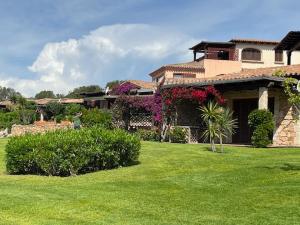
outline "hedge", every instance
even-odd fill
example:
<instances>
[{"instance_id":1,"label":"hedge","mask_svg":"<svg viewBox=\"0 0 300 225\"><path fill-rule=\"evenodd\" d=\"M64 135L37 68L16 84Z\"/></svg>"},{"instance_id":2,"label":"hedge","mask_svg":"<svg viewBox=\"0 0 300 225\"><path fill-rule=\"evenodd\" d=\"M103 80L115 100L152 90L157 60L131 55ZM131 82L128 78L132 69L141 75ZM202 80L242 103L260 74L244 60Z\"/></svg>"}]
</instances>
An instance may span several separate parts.
<instances>
[{"instance_id":1,"label":"hedge","mask_svg":"<svg viewBox=\"0 0 300 225\"><path fill-rule=\"evenodd\" d=\"M248 117L248 123L253 132L251 138L251 142L254 147L266 147L270 144L272 143L272 136L275 124L274 125L274 121L272 113L268 110L262 109L263 110L257 109L251 112Z\"/></svg>"},{"instance_id":2,"label":"hedge","mask_svg":"<svg viewBox=\"0 0 300 225\"><path fill-rule=\"evenodd\" d=\"M186 143L188 142L187 137L187 132L184 128L175 126L174 128L170 130L169 135L170 141L173 143Z\"/></svg>"},{"instance_id":3,"label":"hedge","mask_svg":"<svg viewBox=\"0 0 300 225\"><path fill-rule=\"evenodd\" d=\"M157 130L153 130L139 129L140 130L136 130L138 131L136 132L139 137L144 141L158 141L160 140L160 136Z\"/></svg>"},{"instance_id":4,"label":"hedge","mask_svg":"<svg viewBox=\"0 0 300 225\"><path fill-rule=\"evenodd\" d=\"M34 174L60 176L66 176L80 174L93 171L116 168L117 167L133 165L138 159L140 147L140 140L137 136L129 134L121 130L107 130L99 128L86 128L79 130L62 130L53 132L49 132L45 134L30 134L23 136L11 138L6 147L6 166L8 174Z\"/></svg>"}]
</instances>

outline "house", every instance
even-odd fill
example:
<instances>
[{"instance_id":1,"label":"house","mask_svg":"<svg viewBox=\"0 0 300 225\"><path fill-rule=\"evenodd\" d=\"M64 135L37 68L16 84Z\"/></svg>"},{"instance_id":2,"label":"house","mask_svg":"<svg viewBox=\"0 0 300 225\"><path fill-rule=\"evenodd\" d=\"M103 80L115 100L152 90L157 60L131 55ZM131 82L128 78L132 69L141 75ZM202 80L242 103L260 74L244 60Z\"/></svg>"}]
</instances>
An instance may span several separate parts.
<instances>
[{"instance_id":1,"label":"house","mask_svg":"<svg viewBox=\"0 0 300 225\"><path fill-rule=\"evenodd\" d=\"M273 134L273 146L300 146L300 120L295 120L299 115L293 108L283 90L283 83L286 77L292 77L300 80L300 32L295 31L287 34L281 42L243 39L233 39L228 42L202 42L191 48L194 54L194 61L189 63L181 64L175 64L164 66L153 72L150 75L154 81L163 81L162 89L167 89L175 87L187 87L202 88L209 85L213 85L216 89L220 91L227 101L227 106L233 110L234 116L239 124L235 134L228 138L227 143L240 143L245 144L250 143L251 137L251 133L248 123L248 116L251 111L255 109L268 109L273 113L275 122L275 128ZM189 127L191 139L196 142L202 141L199 134L203 128L201 124L201 119L196 104L189 102L184 102L177 106L177 116L175 125ZM283 76L273 76L279 69ZM203 53L200 58L197 57L199 53Z\"/></svg>"},{"instance_id":2,"label":"house","mask_svg":"<svg viewBox=\"0 0 300 225\"><path fill-rule=\"evenodd\" d=\"M139 80L126 80L112 88L111 90L103 91L95 93L82 93L84 100L84 105L88 108L95 108L95 107L106 110L107 109L112 109L115 104L117 100L125 100L128 96L135 101L146 101L153 98L157 85L155 82L150 82ZM152 113L146 110L133 110L129 107L123 111L120 119L116 123L128 130L132 129L145 128L151 128L153 124Z\"/></svg>"},{"instance_id":3,"label":"house","mask_svg":"<svg viewBox=\"0 0 300 225\"><path fill-rule=\"evenodd\" d=\"M161 67L150 74L153 82L159 82L166 78L202 78L213 77L219 74L224 74L238 72L244 69L250 69L270 67L289 65L296 64L300 64L300 52L293 52L293 57L288 56L288 49L274 48L281 42L275 41L248 39L232 39L227 42L217 42L203 41L190 48L193 52L193 61L185 63L170 64Z\"/></svg>"},{"instance_id":4,"label":"house","mask_svg":"<svg viewBox=\"0 0 300 225\"><path fill-rule=\"evenodd\" d=\"M0 101L0 109L4 110L8 110L13 106L13 102L9 100L3 100L5 101Z\"/></svg>"},{"instance_id":5,"label":"house","mask_svg":"<svg viewBox=\"0 0 300 225\"><path fill-rule=\"evenodd\" d=\"M111 90L103 91L92 93L81 93L81 96L83 96L84 105L88 108L93 108L97 107L103 109L111 109L111 108L115 101L118 97L119 93L116 93L115 87ZM130 91L131 92L127 94L141 96L149 95L153 95L156 89L157 84L154 82L150 82L139 80L127 80L120 83L122 84L117 85L118 88L121 88L127 85L131 86Z\"/></svg>"},{"instance_id":6,"label":"house","mask_svg":"<svg viewBox=\"0 0 300 225\"><path fill-rule=\"evenodd\" d=\"M64 98L57 99L51 98L44 98L42 99L29 99L29 101L33 101L37 106L37 110L40 114L40 120L43 121L44 119L44 114L45 114L44 110L47 104L54 102L56 102L64 105L71 104L78 104L82 105L84 103L83 99Z\"/></svg>"}]
</instances>

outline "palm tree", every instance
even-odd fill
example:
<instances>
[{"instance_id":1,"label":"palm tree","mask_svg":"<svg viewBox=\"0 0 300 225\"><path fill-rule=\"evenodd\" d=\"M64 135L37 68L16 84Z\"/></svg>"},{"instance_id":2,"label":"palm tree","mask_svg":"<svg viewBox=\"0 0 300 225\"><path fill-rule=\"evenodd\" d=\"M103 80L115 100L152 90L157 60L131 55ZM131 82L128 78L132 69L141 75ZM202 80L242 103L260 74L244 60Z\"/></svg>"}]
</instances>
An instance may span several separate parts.
<instances>
[{"instance_id":1,"label":"palm tree","mask_svg":"<svg viewBox=\"0 0 300 225\"><path fill-rule=\"evenodd\" d=\"M230 135L234 134L235 130L236 127L237 129L237 123L236 119L233 119L233 112L228 108L222 108L222 111L221 116L219 116L217 121L218 125L218 130L219 134L218 135L220 141L221 149L222 154L223 152L223 138L227 138Z\"/></svg>"},{"instance_id":2,"label":"palm tree","mask_svg":"<svg viewBox=\"0 0 300 225\"><path fill-rule=\"evenodd\" d=\"M215 139L218 138L219 134L219 129L217 121L219 120L221 116L221 112L220 107L217 103L213 102L210 101L205 107L205 105L200 107L201 115L202 118L207 126L207 129L204 131L203 136L205 139L206 140L210 139L209 140L211 145L211 149L214 153L216 150L215 143Z\"/></svg>"}]
</instances>

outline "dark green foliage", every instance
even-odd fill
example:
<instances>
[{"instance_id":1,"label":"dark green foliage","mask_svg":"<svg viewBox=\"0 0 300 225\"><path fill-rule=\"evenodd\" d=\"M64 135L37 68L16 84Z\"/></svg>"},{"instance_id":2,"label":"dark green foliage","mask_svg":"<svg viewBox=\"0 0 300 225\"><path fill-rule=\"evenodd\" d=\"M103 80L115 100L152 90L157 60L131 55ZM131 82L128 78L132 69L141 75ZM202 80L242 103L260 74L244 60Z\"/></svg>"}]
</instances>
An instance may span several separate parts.
<instances>
[{"instance_id":1,"label":"dark green foliage","mask_svg":"<svg viewBox=\"0 0 300 225\"><path fill-rule=\"evenodd\" d=\"M271 145L272 141L270 137L270 132L267 130L262 126L258 126L254 131L251 138L251 141L254 146L258 148L262 148L267 147L270 143Z\"/></svg>"},{"instance_id":2,"label":"dark green foliage","mask_svg":"<svg viewBox=\"0 0 300 225\"><path fill-rule=\"evenodd\" d=\"M61 121L65 120L66 116L64 114L60 114L56 116L55 115L55 120L57 123L61 123Z\"/></svg>"},{"instance_id":3,"label":"dark green foliage","mask_svg":"<svg viewBox=\"0 0 300 225\"><path fill-rule=\"evenodd\" d=\"M149 130L143 129L139 129L137 132L137 134L142 140L147 141L159 141L160 139L160 137L159 133L155 130Z\"/></svg>"},{"instance_id":4,"label":"dark green foliage","mask_svg":"<svg viewBox=\"0 0 300 225\"><path fill-rule=\"evenodd\" d=\"M169 137L172 143L186 143L188 142L187 138L187 134L185 129L180 127L174 127L174 128L170 130Z\"/></svg>"},{"instance_id":5,"label":"dark green foliage","mask_svg":"<svg viewBox=\"0 0 300 225\"><path fill-rule=\"evenodd\" d=\"M104 169L108 169L130 165L139 159L140 141L138 137L127 133L121 130L107 130L95 128L76 130L63 130L54 132L50 132L45 134L27 135L19 137L14 137L10 139L6 147L6 164L7 172L11 174L41 174L59 176L67 176Z\"/></svg>"},{"instance_id":6,"label":"dark green foliage","mask_svg":"<svg viewBox=\"0 0 300 225\"><path fill-rule=\"evenodd\" d=\"M256 147L268 147L266 146L272 143L272 135L274 127L274 121L273 116L271 112L267 110L260 110L256 109L249 114L248 119L248 123L253 132L251 139L252 144Z\"/></svg>"},{"instance_id":7,"label":"dark green foliage","mask_svg":"<svg viewBox=\"0 0 300 225\"><path fill-rule=\"evenodd\" d=\"M125 81L119 80L115 80L108 82L106 85L107 88L108 86L111 90L114 86L115 87Z\"/></svg>"},{"instance_id":8,"label":"dark green foliage","mask_svg":"<svg viewBox=\"0 0 300 225\"><path fill-rule=\"evenodd\" d=\"M66 94L66 98L81 98L83 97L79 94L85 93L87 93L100 92L102 90L100 86L96 85L91 85L89 86L83 86L76 88L67 95Z\"/></svg>"},{"instance_id":9,"label":"dark green foliage","mask_svg":"<svg viewBox=\"0 0 300 225\"><path fill-rule=\"evenodd\" d=\"M0 112L0 129L7 129L5 128L11 129L11 126L14 124L19 124L21 123L20 119L20 115L18 111L14 111L12 112Z\"/></svg>"},{"instance_id":10,"label":"dark green foliage","mask_svg":"<svg viewBox=\"0 0 300 225\"><path fill-rule=\"evenodd\" d=\"M84 108L82 105L78 104L68 104L67 106L66 104L65 111L65 115L70 116L74 116L78 113L82 112Z\"/></svg>"},{"instance_id":11,"label":"dark green foliage","mask_svg":"<svg viewBox=\"0 0 300 225\"><path fill-rule=\"evenodd\" d=\"M35 110L25 109L23 109L19 111L19 113L20 123L25 125L34 123L35 120L36 122L37 114Z\"/></svg>"},{"instance_id":12,"label":"dark green foliage","mask_svg":"<svg viewBox=\"0 0 300 225\"><path fill-rule=\"evenodd\" d=\"M51 102L47 104L45 108L45 111L47 119L50 119L55 118L60 115L63 115L65 112L65 106L57 102Z\"/></svg>"},{"instance_id":13,"label":"dark green foliage","mask_svg":"<svg viewBox=\"0 0 300 225\"><path fill-rule=\"evenodd\" d=\"M37 104L36 106L35 102L31 101L26 101L24 107L26 109L31 110L35 110L36 112L37 108Z\"/></svg>"},{"instance_id":14,"label":"dark green foliage","mask_svg":"<svg viewBox=\"0 0 300 225\"><path fill-rule=\"evenodd\" d=\"M109 129L113 128L112 127L112 115L108 111L104 111L97 108L93 108L95 109L84 110L82 115L81 119L83 126L87 127L98 126Z\"/></svg>"},{"instance_id":15,"label":"dark green foliage","mask_svg":"<svg viewBox=\"0 0 300 225\"><path fill-rule=\"evenodd\" d=\"M12 100L20 96L22 95L20 93L15 91L15 90L11 88L1 87L0 85L0 100Z\"/></svg>"},{"instance_id":16,"label":"dark green foliage","mask_svg":"<svg viewBox=\"0 0 300 225\"><path fill-rule=\"evenodd\" d=\"M52 92L54 91L44 90L42 91L41 91L35 95L36 100L37 99L50 98L56 98L56 95Z\"/></svg>"}]
</instances>

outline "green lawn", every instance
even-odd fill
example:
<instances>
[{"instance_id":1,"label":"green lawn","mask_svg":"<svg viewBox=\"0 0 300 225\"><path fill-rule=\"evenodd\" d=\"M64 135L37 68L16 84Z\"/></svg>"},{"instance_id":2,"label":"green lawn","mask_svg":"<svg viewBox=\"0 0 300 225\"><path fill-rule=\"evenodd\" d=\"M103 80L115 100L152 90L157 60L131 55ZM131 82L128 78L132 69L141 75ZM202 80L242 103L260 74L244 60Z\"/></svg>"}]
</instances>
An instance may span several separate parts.
<instances>
[{"instance_id":1,"label":"green lawn","mask_svg":"<svg viewBox=\"0 0 300 225\"><path fill-rule=\"evenodd\" d=\"M207 151L206 145L189 145L143 142L139 165L108 171L104 171L68 178L33 176L14 176L5 174L4 153L5 140L0 140L0 224L46 224L50 225L59 224L94 224L151 225L160 224L171 225L176 224L193 225L197 224L206 225L218 224L247 225L256 224L289 225L300 224L300 149L263 149L259 150L248 148L226 147L226 154L218 154Z\"/></svg>"}]
</instances>

